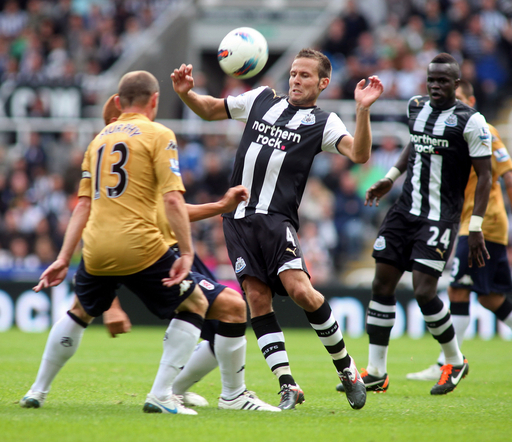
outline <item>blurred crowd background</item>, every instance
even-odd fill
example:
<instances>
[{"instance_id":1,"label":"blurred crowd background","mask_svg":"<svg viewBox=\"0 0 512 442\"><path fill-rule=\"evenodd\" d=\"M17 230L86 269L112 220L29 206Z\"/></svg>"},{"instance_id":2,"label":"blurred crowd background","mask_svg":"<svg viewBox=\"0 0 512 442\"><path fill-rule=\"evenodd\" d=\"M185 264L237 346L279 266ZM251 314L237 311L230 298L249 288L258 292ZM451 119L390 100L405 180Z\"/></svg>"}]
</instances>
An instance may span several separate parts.
<instances>
[{"instance_id":1,"label":"blurred crowd background","mask_svg":"<svg viewBox=\"0 0 512 442\"><path fill-rule=\"evenodd\" d=\"M460 62L463 77L473 82L479 110L492 122L506 103L512 87L512 0L371 0L373 11L360 2L349 1L343 13L331 23L317 48L328 55L333 65L332 82L321 99L353 99L355 83L371 75L378 75L384 83L386 99L407 100L414 95L425 93L426 65L439 52L449 52ZM150 26L170 1L156 0L26 0L0 1L0 96L14 84L52 84L81 86L83 103L97 107L103 73L137 45L141 33ZM87 146L79 144L76 131L70 129L57 133L32 133L23 141L0 136L0 274L38 270L53 261L62 242L64 231L76 201L82 157ZM392 134L379 138L370 161L363 165L353 165L345 157L323 154L317 156L300 210L301 224L299 235L314 283L321 284L340 281L345 271L371 259L371 249L377 228L389 205L399 194L402 180L396 183L392 192L377 209L363 206L365 191L395 163L402 146L398 138ZM223 135L179 136L180 163L189 203L202 203L220 198L228 188L236 141ZM234 276L224 245L221 221L219 217L193 224L196 251L223 280ZM242 93L249 85L227 77L223 90L212 90L207 72L197 72L197 88L216 96ZM36 102L29 110L29 117L45 117L43 107ZM282 92L287 92L287 85L274 85ZM193 118L184 109L183 118ZM77 249L75 264L81 258Z\"/></svg>"}]
</instances>

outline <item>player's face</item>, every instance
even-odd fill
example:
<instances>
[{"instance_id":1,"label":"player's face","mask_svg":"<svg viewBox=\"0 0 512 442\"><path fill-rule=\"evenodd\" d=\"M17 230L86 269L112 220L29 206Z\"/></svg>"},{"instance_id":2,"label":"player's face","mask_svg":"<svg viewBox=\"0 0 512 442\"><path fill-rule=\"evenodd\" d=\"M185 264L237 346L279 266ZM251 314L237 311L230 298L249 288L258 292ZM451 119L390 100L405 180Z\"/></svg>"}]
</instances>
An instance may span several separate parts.
<instances>
[{"instance_id":1,"label":"player's face","mask_svg":"<svg viewBox=\"0 0 512 442\"><path fill-rule=\"evenodd\" d=\"M455 104L455 92L459 82L458 77L454 71L454 67L449 64L445 63L431 63L428 68L427 79L427 90L430 97L431 105L436 108L443 109L447 109Z\"/></svg>"},{"instance_id":2,"label":"player's face","mask_svg":"<svg viewBox=\"0 0 512 442\"><path fill-rule=\"evenodd\" d=\"M290 71L289 86L289 103L295 106L307 107L314 106L320 93L328 85L328 79L324 79L320 80L318 74L318 60L307 58L299 58L294 60Z\"/></svg>"},{"instance_id":3,"label":"player's face","mask_svg":"<svg viewBox=\"0 0 512 442\"><path fill-rule=\"evenodd\" d=\"M462 102L468 105L469 105L469 101L465 95L461 92L460 88L458 88L456 92L456 98Z\"/></svg>"}]
</instances>

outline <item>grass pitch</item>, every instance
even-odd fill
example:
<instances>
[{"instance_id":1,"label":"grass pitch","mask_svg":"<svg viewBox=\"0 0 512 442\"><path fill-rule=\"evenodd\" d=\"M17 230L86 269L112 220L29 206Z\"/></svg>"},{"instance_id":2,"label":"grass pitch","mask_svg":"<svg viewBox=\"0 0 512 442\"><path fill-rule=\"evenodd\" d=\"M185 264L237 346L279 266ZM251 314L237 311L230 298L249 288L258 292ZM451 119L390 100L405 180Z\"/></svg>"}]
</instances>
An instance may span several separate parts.
<instances>
[{"instance_id":1,"label":"grass pitch","mask_svg":"<svg viewBox=\"0 0 512 442\"><path fill-rule=\"evenodd\" d=\"M210 406L198 409L198 416L148 414L142 413L142 406L155 376L161 354L164 329L159 327L135 327L130 334L112 340L101 326L91 326L86 332L78 351L56 378L43 409L22 409L17 403L34 381L48 333L28 334L13 330L0 334L0 442L71 441L75 442L190 441L220 441L311 442L344 441L357 442L420 441L512 441L512 343L496 339L487 342L477 339L465 342L463 349L470 365L470 372L455 391L445 396L438 397L428 394L433 382L407 381L405 376L408 372L422 370L435 361L438 353L437 343L429 336L419 340L401 338L391 342L388 360L390 387L386 394L369 393L366 405L362 410L352 410L345 397L334 390L338 380L330 358L311 329L285 330L286 343L294 376L305 392L306 402L292 411L278 413L220 410L216 408L221 385L218 368L191 389L209 399ZM276 406L279 400L277 381L268 368L258 348L252 330L247 330L248 350L246 368L246 384L262 399ZM353 339L346 337L347 348L360 368L367 363L367 338Z\"/></svg>"}]
</instances>

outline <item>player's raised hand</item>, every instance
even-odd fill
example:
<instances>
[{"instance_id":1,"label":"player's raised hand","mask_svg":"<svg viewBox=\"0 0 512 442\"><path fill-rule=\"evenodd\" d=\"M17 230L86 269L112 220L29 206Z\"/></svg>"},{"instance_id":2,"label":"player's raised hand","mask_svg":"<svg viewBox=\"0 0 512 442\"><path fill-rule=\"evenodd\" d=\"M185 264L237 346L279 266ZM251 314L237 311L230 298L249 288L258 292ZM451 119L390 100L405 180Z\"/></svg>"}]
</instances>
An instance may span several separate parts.
<instances>
[{"instance_id":1,"label":"player's raised hand","mask_svg":"<svg viewBox=\"0 0 512 442\"><path fill-rule=\"evenodd\" d=\"M243 201L247 201L249 197L248 189L241 185L233 187L229 188L228 190L219 202L223 208L223 213L227 213L235 210L239 203Z\"/></svg>"},{"instance_id":2,"label":"player's raised hand","mask_svg":"<svg viewBox=\"0 0 512 442\"><path fill-rule=\"evenodd\" d=\"M468 242L469 250L468 263L469 267L473 267L473 262L475 261L478 267L484 267L486 259L490 259L490 255L487 249L486 249L484 237L482 232L469 231Z\"/></svg>"},{"instance_id":3,"label":"player's raised hand","mask_svg":"<svg viewBox=\"0 0 512 442\"><path fill-rule=\"evenodd\" d=\"M68 262L62 259L57 258L57 260L53 263L44 271L40 277L39 282L33 289L36 292L38 292L44 288L52 287L57 285L61 283L66 277L68 272L69 264Z\"/></svg>"},{"instance_id":4,"label":"player's raised hand","mask_svg":"<svg viewBox=\"0 0 512 442\"><path fill-rule=\"evenodd\" d=\"M169 287L181 283L190 272L194 257L193 254L182 254L173 264L170 270L169 274L169 278L162 279L163 285Z\"/></svg>"},{"instance_id":5,"label":"player's raised hand","mask_svg":"<svg viewBox=\"0 0 512 442\"><path fill-rule=\"evenodd\" d=\"M368 83L365 88L366 79L362 79L356 86L354 96L356 103L361 106L365 108L369 108L380 96L383 92L384 88L380 79L376 76L372 76L368 78Z\"/></svg>"},{"instance_id":6,"label":"player's raised hand","mask_svg":"<svg viewBox=\"0 0 512 442\"><path fill-rule=\"evenodd\" d=\"M392 187L393 183L389 178L385 178L378 181L369 188L366 193L365 200L364 204L367 205L372 206L375 199L375 205L378 206L380 201L380 198L389 192Z\"/></svg>"},{"instance_id":7,"label":"player's raised hand","mask_svg":"<svg viewBox=\"0 0 512 442\"><path fill-rule=\"evenodd\" d=\"M185 94L191 90L194 86L194 80L192 74L193 68L191 64L188 65L182 64L179 69L175 69L171 76L173 84L173 88L178 95Z\"/></svg>"}]
</instances>

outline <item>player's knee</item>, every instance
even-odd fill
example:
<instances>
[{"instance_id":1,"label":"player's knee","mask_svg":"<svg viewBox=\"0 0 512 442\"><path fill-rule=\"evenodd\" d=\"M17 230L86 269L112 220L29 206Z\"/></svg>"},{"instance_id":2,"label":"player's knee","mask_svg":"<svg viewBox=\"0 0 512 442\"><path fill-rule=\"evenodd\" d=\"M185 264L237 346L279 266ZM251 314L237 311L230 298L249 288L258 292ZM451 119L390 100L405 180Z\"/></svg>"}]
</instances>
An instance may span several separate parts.
<instances>
[{"instance_id":1,"label":"player's knee","mask_svg":"<svg viewBox=\"0 0 512 442\"><path fill-rule=\"evenodd\" d=\"M208 303L207 299L197 285L194 290L190 296L179 306L178 311L187 311L198 314L204 317L208 308Z\"/></svg>"},{"instance_id":2,"label":"player's knee","mask_svg":"<svg viewBox=\"0 0 512 442\"><path fill-rule=\"evenodd\" d=\"M372 284L372 294L375 295L382 297L388 296L392 296L394 295L395 287L389 282L376 277L373 281Z\"/></svg>"},{"instance_id":3,"label":"player's knee","mask_svg":"<svg viewBox=\"0 0 512 442\"><path fill-rule=\"evenodd\" d=\"M73 303L73 304L69 310L70 313L84 322L89 324L93 321L94 317L91 316L86 313L79 300L77 296L75 296Z\"/></svg>"},{"instance_id":4,"label":"player's knee","mask_svg":"<svg viewBox=\"0 0 512 442\"><path fill-rule=\"evenodd\" d=\"M224 322L233 323L243 323L247 321L247 307L245 302L241 295L233 290L226 289L218 296L210 309L210 313L213 311L214 318Z\"/></svg>"},{"instance_id":5,"label":"player's knee","mask_svg":"<svg viewBox=\"0 0 512 442\"><path fill-rule=\"evenodd\" d=\"M324 299L322 295L311 287L305 284L295 284L289 294L295 303L305 310L310 311L314 311L318 309L323 303Z\"/></svg>"},{"instance_id":6,"label":"player's knee","mask_svg":"<svg viewBox=\"0 0 512 442\"><path fill-rule=\"evenodd\" d=\"M235 322L245 322L247 319L247 306L245 302L241 296L237 296L239 297L233 297L231 300L231 307L232 315L236 317L236 321L232 321Z\"/></svg>"},{"instance_id":7,"label":"player's knee","mask_svg":"<svg viewBox=\"0 0 512 442\"><path fill-rule=\"evenodd\" d=\"M478 300L481 305L485 308L493 312L495 312L503 303L505 299L505 296L500 294L490 294L486 296L478 296Z\"/></svg>"}]
</instances>

